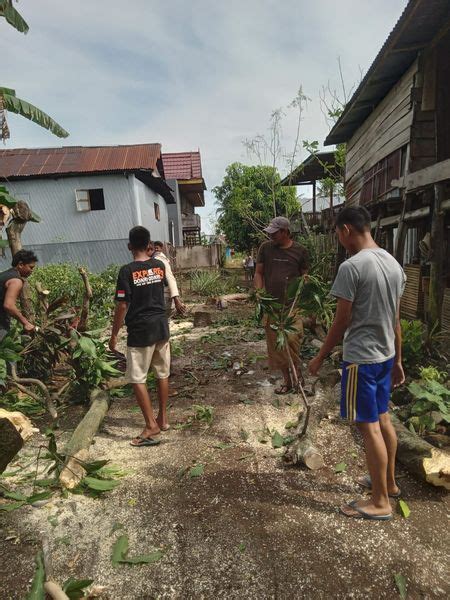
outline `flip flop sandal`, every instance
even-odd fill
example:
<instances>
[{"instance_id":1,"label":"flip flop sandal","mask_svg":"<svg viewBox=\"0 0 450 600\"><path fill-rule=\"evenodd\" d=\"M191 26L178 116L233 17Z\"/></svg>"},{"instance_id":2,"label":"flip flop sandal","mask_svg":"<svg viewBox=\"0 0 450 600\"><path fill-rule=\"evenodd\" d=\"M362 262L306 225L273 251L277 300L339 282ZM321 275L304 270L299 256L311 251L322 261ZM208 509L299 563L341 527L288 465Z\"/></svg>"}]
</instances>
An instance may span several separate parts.
<instances>
[{"instance_id":1,"label":"flip flop sandal","mask_svg":"<svg viewBox=\"0 0 450 600\"><path fill-rule=\"evenodd\" d=\"M137 436L135 439L140 441L137 443L130 442L130 445L137 447L151 446L155 446L160 444L160 441L152 438L151 437L145 438L141 436Z\"/></svg>"},{"instance_id":2,"label":"flip flop sandal","mask_svg":"<svg viewBox=\"0 0 450 600\"><path fill-rule=\"evenodd\" d=\"M286 385L282 385L281 387L274 390L274 393L278 395L284 395L290 393L292 393L291 392L293 388L291 386L290 388Z\"/></svg>"},{"instance_id":3,"label":"flip flop sandal","mask_svg":"<svg viewBox=\"0 0 450 600\"><path fill-rule=\"evenodd\" d=\"M356 505L357 500L355 500L349 503L345 506L348 507L352 510L357 512L359 514L353 514L349 515L340 507L339 512L345 516L351 518L371 520L382 521L387 521L393 518L392 512L386 515L376 515L370 514L365 511Z\"/></svg>"},{"instance_id":4,"label":"flip flop sandal","mask_svg":"<svg viewBox=\"0 0 450 600\"><path fill-rule=\"evenodd\" d=\"M372 484L371 480L370 475L367 474L357 481L357 483L363 487L370 489L372 488ZM397 499L401 497L401 490L399 487L399 491L395 494L388 494L388 496L394 499Z\"/></svg>"}]
</instances>

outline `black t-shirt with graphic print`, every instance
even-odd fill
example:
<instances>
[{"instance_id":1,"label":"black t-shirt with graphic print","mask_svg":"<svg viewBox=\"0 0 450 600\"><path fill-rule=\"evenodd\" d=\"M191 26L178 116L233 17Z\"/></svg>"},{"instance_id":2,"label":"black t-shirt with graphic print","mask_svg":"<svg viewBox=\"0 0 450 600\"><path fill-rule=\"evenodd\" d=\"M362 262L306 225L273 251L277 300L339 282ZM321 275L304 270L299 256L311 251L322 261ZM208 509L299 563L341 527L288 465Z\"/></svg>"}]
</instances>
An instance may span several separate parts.
<instances>
[{"instance_id":1,"label":"black t-shirt with graphic print","mask_svg":"<svg viewBox=\"0 0 450 600\"><path fill-rule=\"evenodd\" d=\"M164 291L165 279L165 267L162 262L154 259L150 259L146 261L134 261L121 267L118 277L115 297L116 301L124 301L128 303L128 309L125 319L128 334L127 345L131 347L141 347L150 346L161 340L169 340L169 331L168 320L165 313Z\"/></svg>"}]
</instances>

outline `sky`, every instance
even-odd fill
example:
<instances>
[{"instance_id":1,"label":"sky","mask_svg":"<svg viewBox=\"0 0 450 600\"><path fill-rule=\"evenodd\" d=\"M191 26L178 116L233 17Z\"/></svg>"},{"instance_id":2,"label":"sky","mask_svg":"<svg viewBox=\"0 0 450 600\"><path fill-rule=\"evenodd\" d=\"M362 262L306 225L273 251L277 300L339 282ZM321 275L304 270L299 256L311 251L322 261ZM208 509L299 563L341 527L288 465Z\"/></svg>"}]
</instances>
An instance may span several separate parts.
<instances>
[{"instance_id":1,"label":"sky","mask_svg":"<svg viewBox=\"0 0 450 600\"><path fill-rule=\"evenodd\" d=\"M205 207L199 210L204 231L210 233L215 212L215 201L211 190L222 181L227 166L234 161L257 165L258 159L248 153L242 142L259 134L267 135L272 111L283 108L282 143L285 155L292 154L297 126L295 111L288 108L300 86L308 99L300 126L300 140L317 140L321 146L330 128L321 110L320 91L324 85L344 97L338 65L340 59L347 97L367 70L407 4L406 0L197 0L78 0L21 0L16 6L31 28L27 35L20 34L0 18L1 85L16 90L17 95L44 110L71 133L65 141L15 115L8 115L11 137L5 148L74 145L110 145L160 142L163 152L176 152L200 149L204 177L207 187ZM281 159L278 166L283 175L287 173L288 161ZM304 150L295 157L298 164L308 155Z\"/></svg>"}]
</instances>

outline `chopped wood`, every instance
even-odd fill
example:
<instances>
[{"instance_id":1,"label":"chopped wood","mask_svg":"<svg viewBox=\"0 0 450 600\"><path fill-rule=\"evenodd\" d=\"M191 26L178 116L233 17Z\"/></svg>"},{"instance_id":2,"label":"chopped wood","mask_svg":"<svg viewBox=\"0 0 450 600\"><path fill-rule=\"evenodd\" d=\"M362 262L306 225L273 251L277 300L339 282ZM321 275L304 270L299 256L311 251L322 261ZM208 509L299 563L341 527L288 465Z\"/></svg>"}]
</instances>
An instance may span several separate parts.
<instances>
[{"instance_id":1,"label":"chopped wood","mask_svg":"<svg viewBox=\"0 0 450 600\"><path fill-rule=\"evenodd\" d=\"M8 418L0 418L0 473L3 473L7 466L20 450L23 446L24 442L20 434Z\"/></svg>"},{"instance_id":2,"label":"chopped wood","mask_svg":"<svg viewBox=\"0 0 450 600\"><path fill-rule=\"evenodd\" d=\"M46 581L44 584L44 589L47 594L54 600L70 600L69 598L59 585L53 581Z\"/></svg>"},{"instance_id":3,"label":"chopped wood","mask_svg":"<svg viewBox=\"0 0 450 600\"><path fill-rule=\"evenodd\" d=\"M78 330L82 332L86 331L88 322L89 314L90 301L92 298L93 294L88 277L88 275L86 271L83 267L79 267L79 272L83 281L84 289L83 303L78 326Z\"/></svg>"},{"instance_id":4,"label":"chopped wood","mask_svg":"<svg viewBox=\"0 0 450 600\"><path fill-rule=\"evenodd\" d=\"M59 478L62 485L67 489L74 489L81 481L85 477L87 473L82 464L87 462L89 458L89 453L88 449L81 449L74 455L68 458L64 467L60 474Z\"/></svg>"},{"instance_id":5,"label":"chopped wood","mask_svg":"<svg viewBox=\"0 0 450 600\"><path fill-rule=\"evenodd\" d=\"M14 426L25 442L35 433L39 431L39 429L34 427L30 419L20 412L18 411L8 411L4 409L0 408L0 418L5 418L9 420Z\"/></svg>"},{"instance_id":6,"label":"chopped wood","mask_svg":"<svg viewBox=\"0 0 450 600\"><path fill-rule=\"evenodd\" d=\"M420 479L438 487L443 487L450 491L450 454L444 450L439 449L431 445L423 439L406 428L395 415L391 415L392 421L398 437L398 442L397 457L400 463L404 465L408 471Z\"/></svg>"}]
</instances>

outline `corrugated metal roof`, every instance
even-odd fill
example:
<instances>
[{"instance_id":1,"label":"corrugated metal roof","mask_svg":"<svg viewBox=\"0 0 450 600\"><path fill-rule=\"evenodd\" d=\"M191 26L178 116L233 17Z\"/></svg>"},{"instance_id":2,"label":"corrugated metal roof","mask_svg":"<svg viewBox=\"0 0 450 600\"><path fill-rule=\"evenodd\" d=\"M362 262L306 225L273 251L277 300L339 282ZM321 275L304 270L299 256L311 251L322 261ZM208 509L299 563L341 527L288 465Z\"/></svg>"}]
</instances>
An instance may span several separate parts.
<instances>
[{"instance_id":1,"label":"corrugated metal roof","mask_svg":"<svg viewBox=\"0 0 450 600\"><path fill-rule=\"evenodd\" d=\"M311 154L290 174L285 177L280 183L284 186L291 186L308 183L319 180L324 179L330 175L330 169L334 172L339 172L340 170L336 164L335 151L329 152L319 152L316 154Z\"/></svg>"},{"instance_id":2,"label":"corrugated metal roof","mask_svg":"<svg viewBox=\"0 0 450 600\"><path fill-rule=\"evenodd\" d=\"M340 143L348 141L395 84L411 65L417 57L418 53L431 41L450 17L450 0L410 0L406 7L359 86L348 103L343 113L325 140L325 145Z\"/></svg>"},{"instance_id":3,"label":"corrugated metal roof","mask_svg":"<svg viewBox=\"0 0 450 600\"><path fill-rule=\"evenodd\" d=\"M162 153L162 159L165 179L187 180L192 179L202 179L202 173L200 151L194 151L192 152L168 153Z\"/></svg>"},{"instance_id":4,"label":"corrugated metal roof","mask_svg":"<svg viewBox=\"0 0 450 600\"><path fill-rule=\"evenodd\" d=\"M161 155L161 143L132 145L87 147L61 147L57 148L23 149L0 150L0 178L9 178L60 175L64 175L80 173L94 173L124 171L135 171L140 169L154 170Z\"/></svg>"}]
</instances>

